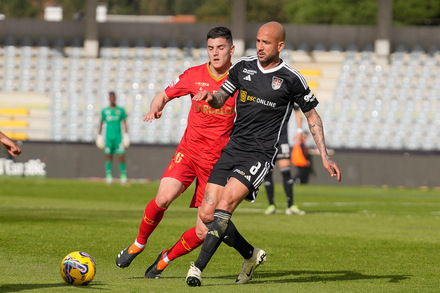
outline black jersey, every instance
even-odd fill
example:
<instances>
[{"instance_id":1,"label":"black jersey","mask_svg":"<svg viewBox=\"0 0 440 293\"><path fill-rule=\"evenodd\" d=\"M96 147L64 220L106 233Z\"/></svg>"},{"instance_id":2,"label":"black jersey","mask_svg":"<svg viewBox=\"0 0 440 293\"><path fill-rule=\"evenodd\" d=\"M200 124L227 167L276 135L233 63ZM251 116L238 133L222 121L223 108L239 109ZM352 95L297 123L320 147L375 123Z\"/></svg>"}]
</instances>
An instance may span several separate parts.
<instances>
[{"instance_id":1,"label":"black jersey","mask_svg":"<svg viewBox=\"0 0 440 293\"><path fill-rule=\"evenodd\" d=\"M305 112L312 109L319 103L309 88L306 81L302 75L283 61L277 66L267 71L260 66L257 56L240 57L230 68L228 78L220 88L231 96L238 90L236 105L236 117L230 138L229 144L237 149L248 152L260 152L267 156L273 157L276 153L282 127L287 125L295 102Z\"/></svg>"}]
</instances>

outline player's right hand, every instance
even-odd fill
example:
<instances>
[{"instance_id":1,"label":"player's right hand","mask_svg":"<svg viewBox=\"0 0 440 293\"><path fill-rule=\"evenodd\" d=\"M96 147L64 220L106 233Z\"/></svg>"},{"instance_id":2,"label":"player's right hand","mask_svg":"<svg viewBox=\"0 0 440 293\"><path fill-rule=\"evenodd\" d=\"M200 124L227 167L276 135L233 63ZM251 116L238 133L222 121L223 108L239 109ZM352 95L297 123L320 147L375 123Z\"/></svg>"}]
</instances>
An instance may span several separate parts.
<instances>
[{"instance_id":1,"label":"player's right hand","mask_svg":"<svg viewBox=\"0 0 440 293\"><path fill-rule=\"evenodd\" d=\"M105 147L105 142L103 136L100 134L98 134L96 138L96 142L95 142L97 147L100 149L104 149Z\"/></svg>"}]
</instances>

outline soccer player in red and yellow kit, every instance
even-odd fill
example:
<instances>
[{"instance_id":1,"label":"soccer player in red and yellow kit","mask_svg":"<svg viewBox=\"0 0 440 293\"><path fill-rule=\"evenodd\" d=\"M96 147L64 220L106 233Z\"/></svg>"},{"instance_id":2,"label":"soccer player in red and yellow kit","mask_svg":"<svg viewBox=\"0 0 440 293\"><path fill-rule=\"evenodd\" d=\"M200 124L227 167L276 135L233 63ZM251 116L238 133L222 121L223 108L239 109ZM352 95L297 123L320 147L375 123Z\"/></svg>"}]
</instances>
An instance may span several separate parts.
<instances>
[{"instance_id":1,"label":"soccer player in red and yellow kit","mask_svg":"<svg viewBox=\"0 0 440 293\"><path fill-rule=\"evenodd\" d=\"M212 109L206 101L193 102L188 117L187 127L171 161L161 179L159 188L155 198L149 202L145 210L136 241L121 252L116 259L116 263L120 268L128 267L132 261L145 248L148 238L160 222L166 210L173 201L190 186L196 177L196 187L190 207L201 207L207 181L213 167L220 156L221 149L227 144L235 117L235 99L230 99L221 109ZM151 104L150 110L143 120L150 122L161 117L165 105L173 99L189 94L192 97L202 90L217 91L227 77L234 49L230 30L223 27L217 27L210 30L207 35L207 47L209 62L202 65L189 68L162 92L155 96ZM158 278L169 262L178 257L186 254L198 247L202 244L208 230L200 219L201 208L199 211L196 226L183 233L180 239L171 249L162 251L153 265L148 268L145 274L145 278ZM215 209L216 200L212 199L212 208Z\"/></svg>"}]
</instances>

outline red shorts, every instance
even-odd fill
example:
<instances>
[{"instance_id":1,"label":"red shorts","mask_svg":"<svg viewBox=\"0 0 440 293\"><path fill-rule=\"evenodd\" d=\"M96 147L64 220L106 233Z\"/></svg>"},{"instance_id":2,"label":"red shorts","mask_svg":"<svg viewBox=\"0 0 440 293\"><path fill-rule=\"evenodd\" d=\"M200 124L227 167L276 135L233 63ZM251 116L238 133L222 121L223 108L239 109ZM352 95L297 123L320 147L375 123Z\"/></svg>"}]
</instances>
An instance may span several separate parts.
<instances>
[{"instance_id":1,"label":"red shorts","mask_svg":"<svg viewBox=\"0 0 440 293\"><path fill-rule=\"evenodd\" d=\"M167 168L163 174L162 178L166 177L170 177L178 180L184 185L185 191L190 185L197 177L195 191L191 202L190 207L197 207L201 206L202 201L207 181L211 172L215 162L204 161L199 158L197 160L182 152L183 151L176 150L176 152Z\"/></svg>"}]
</instances>

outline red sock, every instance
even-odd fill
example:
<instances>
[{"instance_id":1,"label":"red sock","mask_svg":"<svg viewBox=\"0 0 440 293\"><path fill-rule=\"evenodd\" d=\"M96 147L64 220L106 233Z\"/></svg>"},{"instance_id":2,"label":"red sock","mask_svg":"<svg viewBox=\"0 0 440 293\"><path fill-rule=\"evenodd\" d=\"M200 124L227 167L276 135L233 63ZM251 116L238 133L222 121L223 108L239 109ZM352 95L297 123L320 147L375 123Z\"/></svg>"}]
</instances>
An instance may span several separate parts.
<instances>
[{"instance_id":1,"label":"red sock","mask_svg":"<svg viewBox=\"0 0 440 293\"><path fill-rule=\"evenodd\" d=\"M167 252L167 256L170 261L174 260L176 258L184 255L190 252L201 245L202 244L204 240L199 239L199 238L196 233L196 228L194 227L183 233L183 234L178 242Z\"/></svg>"},{"instance_id":2,"label":"red sock","mask_svg":"<svg viewBox=\"0 0 440 293\"><path fill-rule=\"evenodd\" d=\"M139 232L137 239L136 239L139 244L145 245L149 237L160 222L162 220L164 213L167 209L161 208L157 205L155 199L151 200L145 209L144 215L140 225Z\"/></svg>"}]
</instances>

